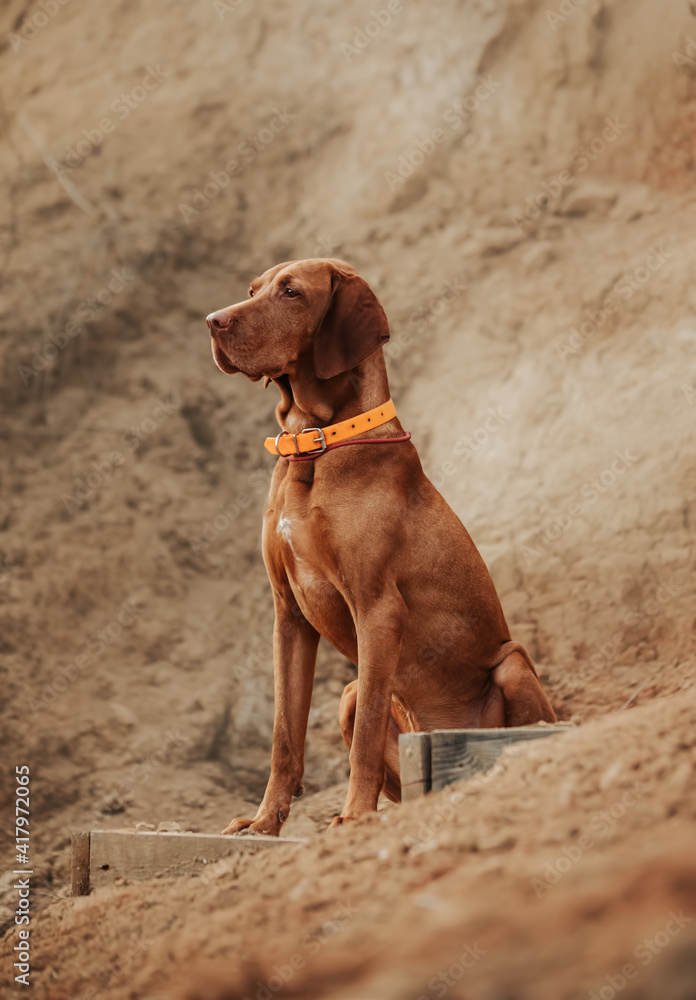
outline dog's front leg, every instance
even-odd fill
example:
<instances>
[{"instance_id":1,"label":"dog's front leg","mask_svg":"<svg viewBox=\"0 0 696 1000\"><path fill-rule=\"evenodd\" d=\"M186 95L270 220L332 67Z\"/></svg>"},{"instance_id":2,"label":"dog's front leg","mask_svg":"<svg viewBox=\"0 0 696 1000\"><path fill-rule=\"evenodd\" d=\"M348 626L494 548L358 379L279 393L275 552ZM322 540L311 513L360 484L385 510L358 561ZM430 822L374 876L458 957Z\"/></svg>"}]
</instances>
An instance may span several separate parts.
<instances>
[{"instance_id":1,"label":"dog's front leg","mask_svg":"<svg viewBox=\"0 0 696 1000\"><path fill-rule=\"evenodd\" d=\"M347 798L342 814L334 819L332 827L376 809L385 778L385 752L392 694L394 688L407 609L398 591L392 596L384 596L378 599L367 609L357 614L358 652L358 679L356 708L350 756L351 768Z\"/></svg>"},{"instance_id":2,"label":"dog's front leg","mask_svg":"<svg viewBox=\"0 0 696 1000\"><path fill-rule=\"evenodd\" d=\"M315 668L319 634L300 613L294 598L275 593L275 617L273 649L275 713L270 775L265 794L254 819L234 819L222 833L231 834L247 829L255 833L277 835L289 813L292 797L301 794L304 769L304 750Z\"/></svg>"}]
</instances>

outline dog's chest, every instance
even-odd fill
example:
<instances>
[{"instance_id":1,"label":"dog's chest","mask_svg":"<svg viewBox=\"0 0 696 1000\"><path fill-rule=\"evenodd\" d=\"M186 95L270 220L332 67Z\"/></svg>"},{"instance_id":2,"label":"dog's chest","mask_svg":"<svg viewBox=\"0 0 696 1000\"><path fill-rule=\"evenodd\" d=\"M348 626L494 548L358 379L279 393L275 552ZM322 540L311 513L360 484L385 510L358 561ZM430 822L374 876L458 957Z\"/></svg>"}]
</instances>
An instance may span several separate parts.
<instances>
[{"instance_id":1,"label":"dog's chest","mask_svg":"<svg viewBox=\"0 0 696 1000\"><path fill-rule=\"evenodd\" d=\"M307 491L291 489L280 491L275 498L264 526L264 543L275 564L280 560L295 597L305 617L323 634L329 638L339 622L348 626L351 617L344 597L340 590L341 570L329 541L330 532L325 510Z\"/></svg>"},{"instance_id":2,"label":"dog's chest","mask_svg":"<svg viewBox=\"0 0 696 1000\"><path fill-rule=\"evenodd\" d=\"M303 566L317 563L320 544L319 532L322 519L322 511L311 482L284 479L271 493L264 526L265 544L281 557L287 571L294 565Z\"/></svg>"},{"instance_id":3,"label":"dog's chest","mask_svg":"<svg viewBox=\"0 0 696 1000\"><path fill-rule=\"evenodd\" d=\"M309 593L329 583L321 568L321 559L319 555L320 540L316 518L292 505L282 505L268 526L270 536L267 541L281 559L289 580L303 591Z\"/></svg>"}]
</instances>

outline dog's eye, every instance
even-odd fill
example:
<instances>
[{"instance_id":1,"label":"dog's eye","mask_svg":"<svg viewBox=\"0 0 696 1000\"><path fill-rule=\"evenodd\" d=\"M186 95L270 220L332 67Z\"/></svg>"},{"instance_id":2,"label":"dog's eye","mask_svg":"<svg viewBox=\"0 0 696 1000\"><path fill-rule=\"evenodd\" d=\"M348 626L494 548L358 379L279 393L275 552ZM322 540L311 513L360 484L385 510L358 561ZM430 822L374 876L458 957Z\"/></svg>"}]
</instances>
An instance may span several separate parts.
<instances>
[{"instance_id":1,"label":"dog's eye","mask_svg":"<svg viewBox=\"0 0 696 1000\"><path fill-rule=\"evenodd\" d=\"M290 297L295 297L298 293L291 287L286 287L284 292L285 296Z\"/></svg>"},{"instance_id":2,"label":"dog's eye","mask_svg":"<svg viewBox=\"0 0 696 1000\"><path fill-rule=\"evenodd\" d=\"M250 296L248 297L252 297L254 296L254 292L253 289L249 289L248 295Z\"/></svg>"}]
</instances>

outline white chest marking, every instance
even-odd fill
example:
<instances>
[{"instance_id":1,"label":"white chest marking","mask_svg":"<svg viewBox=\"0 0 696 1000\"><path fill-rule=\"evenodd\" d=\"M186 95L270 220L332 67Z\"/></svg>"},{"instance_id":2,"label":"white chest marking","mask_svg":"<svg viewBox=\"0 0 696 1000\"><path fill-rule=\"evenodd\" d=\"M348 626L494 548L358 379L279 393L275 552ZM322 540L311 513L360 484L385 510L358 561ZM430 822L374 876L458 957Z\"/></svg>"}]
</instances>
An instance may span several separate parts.
<instances>
[{"instance_id":1,"label":"white chest marking","mask_svg":"<svg viewBox=\"0 0 696 1000\"><path fill-rule=\"evenodd\" d=\"M291 540L291 522L289 518L285 517L279 517L276 528L277 533L292 547Z\"/></svg>"}]
</instances>

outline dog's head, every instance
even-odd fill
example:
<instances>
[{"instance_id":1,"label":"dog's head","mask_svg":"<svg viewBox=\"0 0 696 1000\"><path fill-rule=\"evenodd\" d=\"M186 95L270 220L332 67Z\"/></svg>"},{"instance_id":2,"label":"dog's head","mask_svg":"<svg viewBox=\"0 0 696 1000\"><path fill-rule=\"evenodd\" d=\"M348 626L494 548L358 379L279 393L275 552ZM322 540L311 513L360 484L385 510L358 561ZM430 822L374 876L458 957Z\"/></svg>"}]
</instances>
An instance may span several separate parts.
<instances>
[{"instance_id":1,"label":"dog's head","mask_svg":"<svg viewBox=\"0 0 696 1000\"><path fill-rule=\"evenodd\" d=\"M329 379L354 368L381 347L389 338L388 322L381 305L367 284L351 266L340 260L316 258L279 264L251 282L248 299L212 313L206 318L212 337L213 358L221 370L229 375L240 372L255 381L265 376L274 378L295 371L299 363L310 363L319 379Z\"/></svg>"}]
</instances>

